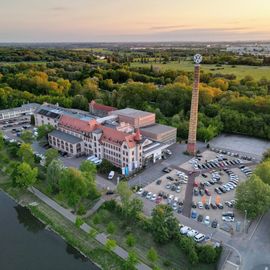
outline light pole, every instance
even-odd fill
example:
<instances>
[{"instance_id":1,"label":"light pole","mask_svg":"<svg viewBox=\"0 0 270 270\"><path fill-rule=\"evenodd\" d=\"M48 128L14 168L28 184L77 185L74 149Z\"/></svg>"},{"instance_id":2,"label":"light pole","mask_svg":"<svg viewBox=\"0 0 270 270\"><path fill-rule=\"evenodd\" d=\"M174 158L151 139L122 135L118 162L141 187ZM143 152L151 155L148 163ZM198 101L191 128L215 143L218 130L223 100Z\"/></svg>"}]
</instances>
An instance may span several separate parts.
<instances>
[{"instance_id":1,"label":"light pole","mask_svg":"<svg viewBox=\"0 0 270 270\"><path fill-rule=\"evenodd\" d=\"M244 233L246 233L246 226L247 214L247 210L245 210L244 224Z\"/></svg>"}]
</instances>

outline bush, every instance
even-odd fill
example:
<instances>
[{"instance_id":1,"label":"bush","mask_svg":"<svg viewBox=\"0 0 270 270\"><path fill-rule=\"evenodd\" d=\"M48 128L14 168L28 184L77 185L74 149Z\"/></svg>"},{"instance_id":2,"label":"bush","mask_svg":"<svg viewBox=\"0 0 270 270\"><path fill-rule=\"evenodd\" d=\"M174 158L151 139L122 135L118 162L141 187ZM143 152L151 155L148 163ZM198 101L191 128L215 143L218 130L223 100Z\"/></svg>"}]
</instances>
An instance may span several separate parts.
<instances>
[{"instance_id":1,"label":"bush","mask_svg":"<svg viewBox=\"0 0 270 270\"><path fill-rule=\"evenodd\" d=\"M105 245L106 250L111 251L116 247L116 241L114 240L108 239Z\"/></svg>"},{"instance_id":2,"label":"bush","mask_svg":"<svg viewBox=\"0 0 270 270\"><path fill-rule=\"evenodd\" d=\"M81 217L77 217L75 223L76 227L80 228L80 227L84 222Z\"/></svg>"},{"instance_id":3,"label":"bush","mask_svg":"<svg viewBox=\"0 0 270 270\"><path fill-rule=\"evenodd\" d=\"M80 204L78 208L77 213L79 215L84 215L86 212L86 210L83 204Z\"/></svg>"},{"instance_id":4,"label":"bush","mask_svg":"<svg viewBox=\"0 0 270 270\"><path fill-rule=\"evenodd\" d=\"M115 233L116 229L116 227L114 223L113 222L109 222L106 229L109 234L111 234Z\"/></svg>"},{"instance_id":5,"label":"bush","mask_svg":"<svg viewBox=\"0 0 270 270\"><path fill-rule=\"evenodd\" d=\"M117 203L116 202L115 200L108 200L110 201L106 201L103 205L103 208L110 211L114 211L116 208Z\"/></svg>"},{"instance_id":6,"label":"bush","mask_svg":"<svg viewBox=\"0 0 270 270\"><path fill-rule=\"evenodd\" d=\"M101 218L99 214L98 213L94 215L93 219L92 219L94 224L96 225L101 223Z\"/></svg>"},{"instance_id":7,"label":"bush","mask_svg":"<svg viewBox=\"0 0 270 270\"><path fill-rule=\"evenodd\" d=\"M205 246L197 246L197 249L199 260L201 263L205 263L210 264L216 262L218 258L219 252L217 252L218 250L212 246L208 245L203 245Z\"/></svg>"},{"instance_id":8,"label":"bush","mask_svg":"<svg viewBox=\"0 0 270 270\"><path fill-rule=\"evenodd\" d=\"M164 266L166 267L170 267L171 265L171 261L169 260L165 260L163 263Z\"/></svg>"},{"instance_id":9,"label":"bush","mask_svg":"<svg viewBox=\"0 0 270 270\"><path fill-rule=\"evenodd\" d=\"M126 238L126 243L129 247L133 247L136 243L136 239L133 234L129 233Z\"/></svg>"}]
</instances>

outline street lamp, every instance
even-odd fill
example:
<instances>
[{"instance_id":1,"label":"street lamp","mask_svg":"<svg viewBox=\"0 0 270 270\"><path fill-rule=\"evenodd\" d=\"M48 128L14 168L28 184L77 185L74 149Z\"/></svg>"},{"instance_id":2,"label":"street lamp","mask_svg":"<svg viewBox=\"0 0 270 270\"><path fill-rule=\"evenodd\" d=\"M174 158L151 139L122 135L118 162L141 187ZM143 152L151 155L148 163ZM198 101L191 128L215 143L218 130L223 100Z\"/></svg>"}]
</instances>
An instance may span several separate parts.
<instances>
[{"instance_id":1,"label":"street lamp","mask_svg":"<svg viewBox=\"0 0 270 270\"><path fill-rule=\"evenodd\" d=\"M245 210L244 224L244 233L246 233L246 226L247 214L247 210Z\"/></svg>"}]
</instances>

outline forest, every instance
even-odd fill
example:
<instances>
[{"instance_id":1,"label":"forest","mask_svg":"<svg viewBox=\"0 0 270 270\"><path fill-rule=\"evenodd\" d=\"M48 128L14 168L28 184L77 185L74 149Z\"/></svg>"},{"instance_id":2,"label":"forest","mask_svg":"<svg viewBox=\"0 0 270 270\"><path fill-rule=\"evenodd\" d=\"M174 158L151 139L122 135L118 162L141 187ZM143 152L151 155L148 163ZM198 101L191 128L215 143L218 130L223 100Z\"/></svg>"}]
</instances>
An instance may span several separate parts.
<instances>
[{"instance_id":1,"label":"forest","mask_svg":"<svg viewBox=\"0 0 270 270\"><path fill-rule=\"evenodd\" d=\"M34 49L0 48L0 109L15 107L27 102L50 103L58 103L62 106L88 110L88 102L94 99L98 102L120 108L131 107L156 113L158 122L176 127L178 131L178 138L183 140L187 139L189 114L193 81L193 73L180 70L162 70L152 66L146 67L133 67L129 64L136 59L149 57L149 52L145 52L125 50L121 51L96 50L44 49ZM234 74L203 73L201 75L198 132L198 138L203 141L208 141L222 132L242 134L261 138L270 139L270 81L263 77L256 81L251 74L239 80ZM183 51L176 52L168 50L160 55L162 61L169 61L177 55L183 57ZM215 57L224 58L224 55L218 54L215 49L215 54L208 53L205 58L205 62L215 61ZM192 52L188 51L185 57L189 57ZM258 61L255 56L252 61Z\"/></svg>"}]
</instances>

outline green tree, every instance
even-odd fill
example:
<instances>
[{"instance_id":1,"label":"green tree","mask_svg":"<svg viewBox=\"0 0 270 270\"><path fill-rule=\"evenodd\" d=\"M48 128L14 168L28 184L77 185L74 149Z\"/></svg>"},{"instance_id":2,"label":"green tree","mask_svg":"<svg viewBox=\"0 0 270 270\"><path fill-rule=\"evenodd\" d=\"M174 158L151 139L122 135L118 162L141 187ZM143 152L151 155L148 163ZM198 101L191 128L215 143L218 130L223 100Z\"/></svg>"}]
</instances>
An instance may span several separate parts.
<instances>
[{"instance_id":1,"label":"green tree","mask_svg":"<svg viewBox=\"0 0 270 270\"><path fill-rule=\"evenodd\" d=\"M263 159L261 160L265 161L269 159L270 159L270 148L266 150L263 154Z\"/></svg>"},{"instance_id":2,"label":"green tree","mask_svg":"<svg viewBox=\"0 0 270 270\"><path fill-rule=\"evenodd\" d=\"M30 186L31 186L36 182L38 173L38 169L37 168L33 168L32 170L31 166L28 163L24 162L22 162L16 167L12 175L13 184L18 187L26 189L27 188Z\"/></svg>"},{"instance_id":3,"label":"green tree","mask_svg":"<svg viewBox=\"0 0 270 270\"><path fill-rule=\"evenodd\" d=\"M270 160L267 160L263 162L257 166L255 171L254 172L263 182L270 185Z\"/></svg>"},{"instance_id":4,"label":"green tree","mask_svg":"<svg viewBox=\"0 0 270 270\"><path fill-rule=\"evenodd\" d=\"M124 263L123 266L124 266L124 270L135 270L138 263L139 262L136 254L134 251L130 251L128 254L128 258L127 259Z\"/></svg>"},{"instance_id":5,"label":"green tree","mask_svg":"<svg viewBox=\"0 0 270 270\"><path fill-rule=\"evenodd\" d=\"M4 141L3 134L4 133L0 132L0 150L2 150L4 145Z\"/></svg>"},{"instance_id":6,"label":"green tree","mask_svg":"<svg viewBox=\"0 0 270 270\"><path fill-rule=\"evenodd\" d=\"M236 190L236 200L237 198L236 208L240 210L243 214L247 210L247 218L254 219L260 215L264 214L270 207L270 185L266 184L256 175L252 175L247 181L239 184Z\"/></svg>"},{"instance_id":7,"label":"green tree","mask_svg":"<svg viewBox=\"0 0 270 270\"><path fill-rule=\"evenodd\" d=\"M22 161L27 163L32 166L34 163L34 155L31 145L26 143L22 143L18 151L18 157L21 158Z\"/></svg>"},{"instance_id":8,"label":"green tree","mask_svg":"<svg viewBox=\"0 0 270 270\"><path fill-rule=\"evenodd\" d=\"M48 149L45 153L46 167L48 167L52 161L58 158L58 151L55 149L52 148Z\"/></svg>"},{"instance_id":9,"label":"green tree","mask_svg":"<svg viewBox=\"0 0 270 270\"><path fill-rule=\"evenodd\" d=\"M108 239L105 245L105 248L109 251L110 251L114 250L117 245L115 240L109 239Z\"/></svg>"},{"instance_id":10,"label":"green tree","mask_svg":"<svg viewBox=\"0 0 270 270\"><path fill-rule=\"evenodd\" d=\"M90 183L87 178L83 175L81 171L77 170L76 168L72 168L70 167L65 170L62 177L61 177L59 185L60 189L60 190L66 198L70 206L72 206L76 208L83 198L85 198L89 195L90 189Z\"/></svg>"},{"instance_id":11,"label":"green tree","mask_svg":"<svg viewBox=\"0 0 270 270\"><path fill-rule=\"evenodd\" d=\"M132 233L129 233L126 238L126 243L129 247L133 247L136 243L136 239Z\"/></svg>"},{"instance_id":12,"label":"green tree","mask_svg":"<svg viewBox=\"0 0 270 270\"><path fill-rule=\"evenodd\" d=\"M48 133L49 133L54 130L54 127L53 126L48 124L49 125L43 125L39 126L37 130L38 134L37 138L39 139L39 140L43 138L47 138Z\"/></svg>"},{"instance_id":13,"label":"green tree","mask_svg":"<svg viewBox=\"0 0 270 270\"><path fill-rule=\"evenodd\" d=\"M161 243L165 243L172 239L178 232L178 223L176 219L173 214L173 211L171 207L167 205L158 205L153 209L152 214L152 233L155 241Z\"/></svg>"},{"instance_id":14,"label":"green tree","mask_svg":"<svg viewBox=\"0 0 270 270\"><path fill-rule=\"evenodd\" d=\"M28 130L23 130L25 131L22 131L21 135L21 139L26 143L31 143L33 140L33 136L32 132Z\"/></svg>"},{"instance_id":15,"label":"green tree","mask_svg":"<svg viewBox=\"0 0 270 270\"><path fill-rule=\"evenodd\" d=\"M64 172L64 168L63 163L59 160L56 159L52 160L47 169L47 171L46 178L51 191L55 193L57 193L59 190L59 184L60 180L62 177Z\"/></svg>"},{"instance_id":16,"label":"green tree","mask_svg":"<svg viewBox=\"0 0 270 270\"><path fill-rule=\"evenodd\" d=\"M157 261L158 257L158 255L156 251L153 247L151 247L148 252L147 254L147 258L153 263Z\"/></svg>"},{"instance_id":17,"label":"green tree","mask_svg":"<svg viewBox=\"0 0 270 270\"><path fill-rule=\"evenodd\" d=\"M197 248L199 260L201 263L205 263L210 264L215 263L217 259L217 253L216 249L212 246L208 245L204 245L202 246L198 246Z\"/></svg>"},{"instance_id":18,"label":"green tree","mask_svg":"<svg viewBox=\"0 0 270 270\"><path fill-rule=\"evenodd\" d=\"M116 230L116 227L114 223L113 222L109 222L106 228L107 232L107 233L112 234L114 234Z\"/></svg>"}]
</instances>

